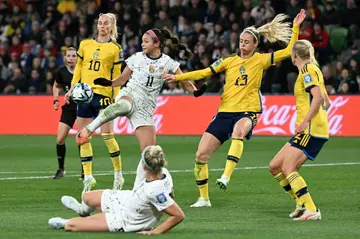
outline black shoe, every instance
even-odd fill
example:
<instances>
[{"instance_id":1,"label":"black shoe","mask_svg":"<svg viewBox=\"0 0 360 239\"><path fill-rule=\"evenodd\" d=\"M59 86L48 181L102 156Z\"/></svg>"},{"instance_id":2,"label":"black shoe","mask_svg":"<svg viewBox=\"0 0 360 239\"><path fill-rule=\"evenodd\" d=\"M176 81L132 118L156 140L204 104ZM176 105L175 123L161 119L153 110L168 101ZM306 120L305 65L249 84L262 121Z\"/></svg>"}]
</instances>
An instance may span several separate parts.
<instances>
[{"instance_id":1,"label":"black shoe","mask_svg":"<svg viewBox=\"0 0 360 239\"><path fill-rule=\"evenodd\" d=\"M55 177L54 175L53 179L59 179L65 175L65 171L64 170L59 168L56 172Z\"/></svg>"}]
</instances>

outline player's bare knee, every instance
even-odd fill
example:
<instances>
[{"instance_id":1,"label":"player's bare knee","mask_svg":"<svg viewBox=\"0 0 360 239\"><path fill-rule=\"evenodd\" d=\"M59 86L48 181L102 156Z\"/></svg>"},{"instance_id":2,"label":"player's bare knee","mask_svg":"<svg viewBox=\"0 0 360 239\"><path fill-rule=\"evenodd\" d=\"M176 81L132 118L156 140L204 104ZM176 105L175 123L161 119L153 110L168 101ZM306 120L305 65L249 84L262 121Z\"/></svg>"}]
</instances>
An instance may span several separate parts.
<instances>
[{"instance_id":1,"label":"player's bare knee","mask_svg":"<svg viewBox=\"0 0 360 239\"><path fill-rule=\"evenodd\" d=\"M82 200L88 205L90 204L92 197L92 192L85 192L82 196Z\"/></svg>"},{"instance_id":2,"label":"player's bare knee","mask_svg":"<svg viewBox=\"0 0 360 239\"><path fill-rule=\"evenodd\" d=\"M57 138L57 144L60 145L64 145L65 143L65 138Z\"/></svg>"},{"instance_id":3,"label":"player's bare knee","mask_svg":"<svg viewBox=\"0 0 360 239\"><path fill-rule=\"evenodd\" d=\"M268 167L270 173L275 176L277 174L281 172L281 168L277 167L279 166L274 164L275 163L270 162L269 166Z\"/></svg>"},{"instance_id":4,"label":"player's bare knee","mask_svg":"<svg viewBox=\"0 0 360 239\"><path fill-rule=\"evenodd\" d=\"M179 222L182 222L185 218L185 214L182 212L178 217Z\"/></svg>"},{"instance_id":5,"label":"player's bare knee","mask_svg":"<svg viewBox=\"0 0 360 239\"><path fill-rule=\"evenodd\" d=\"M210 155L204 152L198 151L196 153L196 160L199 161L207 162L209 160L210 156Z\"/></svg>"},{"instance_id":6,"label":"player's bare knee","mask_svg":"<svg viewBox=\"0 0 360 239\"><path fill-rule=\"evenodd\" d=\"M286 164L282 166L281 170L285 176L287 176L291 173L297 170L296 169L295 167L291 165L286 165Z\"/></svg>"},{"instance_id":7,"label":"player's bare knee","mask_svg":"<svg viewBox=\"0 0 360 239\"><path fill-rule=\"evenodd\" d=\"M239 130L235 130L237 131L232 133L232 138L243 138L245 137L245 133L244 129L237 129Z\"/></svg>"},{"instance_id":8,"label":"player's bare knee","mask_svg":"<svg viewBox=\"0 0 360 239\"><path fill-rule=\"evenodd\" d=\"M115 104L117 109L116 110L116 114L119 116L123 116L129 113L130 113L130 112L132 108L132 102L131 104L128 100L124 99L122 99L118 100Z\"/></svg>"}]
</instances>

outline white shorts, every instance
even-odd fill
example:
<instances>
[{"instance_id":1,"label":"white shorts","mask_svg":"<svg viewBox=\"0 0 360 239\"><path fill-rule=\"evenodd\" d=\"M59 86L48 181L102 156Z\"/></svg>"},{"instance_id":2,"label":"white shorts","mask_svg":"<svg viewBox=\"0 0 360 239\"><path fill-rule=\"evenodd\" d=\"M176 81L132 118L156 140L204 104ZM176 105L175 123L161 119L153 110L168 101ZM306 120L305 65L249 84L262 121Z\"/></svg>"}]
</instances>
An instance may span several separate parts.
<instances>
[{"instance_id":1,"label":"white shorts","mask_svg":"<svg viewBox=\"0 0 360 239\"><path fill-rule=\"evenodd\" d=\"M126 116L129 120L134 130L142 126L154 126L155 124L152 115L151 105L140 95L139 95L134 92L129 92L124 89L121 89L115 100L116 103L120 98L124 96L128 96L132 98L133 100L133 106L131 112Z\"/></svg>"},{"instance_id":2,"label":"white shorts","mask_svg":"<svg viewBox=\"0 0 360 239\"><path fill-rule=\"evenodd\" d=\"M122 211L129 194L132 192L129 190L120 191L116 190L104 190L101 197L101 209L104 214L105 214L106 221L110 232L123 232L123 226Z\"/></svg>"}]
</instances>

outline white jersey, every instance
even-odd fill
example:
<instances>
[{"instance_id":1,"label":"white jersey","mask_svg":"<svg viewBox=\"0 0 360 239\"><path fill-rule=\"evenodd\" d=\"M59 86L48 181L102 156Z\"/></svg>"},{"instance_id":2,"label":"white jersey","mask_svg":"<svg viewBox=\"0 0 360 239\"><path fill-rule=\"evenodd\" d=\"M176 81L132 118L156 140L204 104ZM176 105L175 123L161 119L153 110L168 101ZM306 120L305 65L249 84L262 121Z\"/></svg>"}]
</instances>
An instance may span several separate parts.
<instances>
[{"instance_id":1,"label":"white jersey","mask_svg":"<svg viewBox=\"0 0 360 239\"><path fill-rule=\"evenodd\" d=\"M133 95L135 101L141 101L147 104L144 108L151 111L151 116L155 108L157 99L164 82L162 78L162 73L170 73L174 74L177 70L179 68L180 64L167 55L162 53L160 57L155 59L148 56L142 52L138 52L130 56L126 61L127 66L132 70L132 74L126 86L121 90Z\"/></svg>"},{"instance_id":2,"label":"white jersey","mask_svg":"<svg viewBox=\"0 0 360 239\"><path fill-rule=\"evenodd\" d=\"M172 193L173 184L172 177L166 169L163 168L164 178L159 180L149 181L143 180L142 183L135 187L131 192L131 195L127 199L122 211L123 227L124 231L127 232L139 231L153 228L160 219L163 214L162 211L172 205L173 205L174 201L170 196L171 191Z\"/></svg>"}]
</instances>

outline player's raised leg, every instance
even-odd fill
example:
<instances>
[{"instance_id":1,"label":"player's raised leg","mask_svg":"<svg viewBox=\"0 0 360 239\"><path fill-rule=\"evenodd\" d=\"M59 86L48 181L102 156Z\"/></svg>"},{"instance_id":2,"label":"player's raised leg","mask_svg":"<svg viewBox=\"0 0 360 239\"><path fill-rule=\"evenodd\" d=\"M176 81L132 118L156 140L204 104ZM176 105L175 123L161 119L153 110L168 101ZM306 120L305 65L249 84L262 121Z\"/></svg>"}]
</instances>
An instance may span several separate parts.
<instances>
[{"instance_id":1,"label":"player's raised leg","mask_svg":"<svg viewBox=\"0 0 360 239\"><path fill-rule=\"evenodd\" d=\"M156 131L154 126L140 126L142 127L137 127L135 131L135 134L139 143L141 153L148 146L152 145L156 145ZM145 179L146 173L144 170L141 160L140 161L137 168L136 176L134 184L134 187L138 185Z\"/></svg>"},{"instance_id":2,"label":"player's raised leg","mask_svg":"<svg viewBox=\"0 0 360 239\"><path fill-rule=\"evenodd\" d=\"M57 143L56 148L58 164L58 169L53 179L59 179L65 175L65 167L64 167L66 152L66 146L65 144L66 138L71 127L66 124L61 122L59 122L58 126L57 139Z\"/></svg>"},{"instance_id":3,"label":"player's raised leg","mask_svg":"<svg viewBox=\"0 0 360 239\"><path fill-rule=\"evenodd\" d=\"M107 122L108 122L116 118L121 116L125 116L131 112L133 99L127 96L123 96L118 100L104 109L92 122L81 130L78 134L76 138L77 144L80 145L84 144L94 131L101 126Z\"/></svg>"},{"instance_id":4,"label":"player's raised leg","mask_svg":"<svg viewBox=\"0 0 360 239\"><path fill-rule=\"evenodd\" d=\"M102 211L101 208L101 199L103 191L104 190L96 190L94 191L87 192L83 194L82 195L82 201L80 204L74 197L68 196L63 196L61 199L62 204L69 209L73 211L80 216L84 217L88 216L97 209L98 211Z\"/></svg>"},{"instance_id":5,"label":"player's raised leg","mask_svg":"<svg viewBox=\"0 0 360 239\"><path fill-rule=\"evenodd\" d=\"M290 145L289 143L286 143L282 148L269 163L269 170L270 172L273 176L279 183L282 188L296 201L296 206L295 210L291 213L288 216L292 218L301 216L305 210L305 208L298 198L297 198L295 193L292 189L288 180L282 171L282 166L287 154L289 153Z\"/></svg>"},{"instance_id":6,"label":"player's raised leg","mask_svg":"<svg viewBox=\"0 0 360 239\"><path fill-rule=\"evenodd\" d=\"M299 149L294 147L290 147L287 155L283 162L282 169L283 174L285 175L291 187L302 204L304 204L306 210L302 216L295 219L302 220L320 220L321 216L320 212L315 205L309 192L306 182L298 172L298 170L301 166L308 158L303 151Z\"/></svg>"},{"instance_id":7,"label":"player's raised leg","mask_svg":"<svg viewBox=\"0 0 360 239\"><path fill-rule=\"evenodd\" d=\"M221 142L213 135L207 132L206 131L203 135L198 147L196 154L194 172L196 183L198 187L200 193L200 197L198 199L191 207L211 207L211 204L209 198L208 180L209 176L208 167L208 162L212 154L221 146Z\"/></svg>"},{"instance_id":8,"label":"player's raised leg","mask_svg":"<svg viewBox=\"0 0 360 239\"><path fill-rule=\"evenodd\" d=\"M244 117L246 118L242 118L235 123L232 134L231 143L228 153L227 159L224 171L222 176L216 182L220 189L227 189L231 176L234 170L242 155L243 151L243 146L244 142L243 141L246 135L248 135L250 131L253 127L253 122L250 118Z\"/></svg>"},{"instance_id":9,"label":"player's raised leg","mask_svg":"<svg viewBox=\"0 0 360 239\"><path fill-rule=\"evenodd\" d=\"M113 166L114 170L114 176L113 189L116 190L121 190L123 186L124 182L124 179L122 173L122 164L120 150L119 146L116 140L115 139L113 131L113 121L109 121L101 126L101 134L104 141L108 149Z\"/></svg>"}]
</instances>

